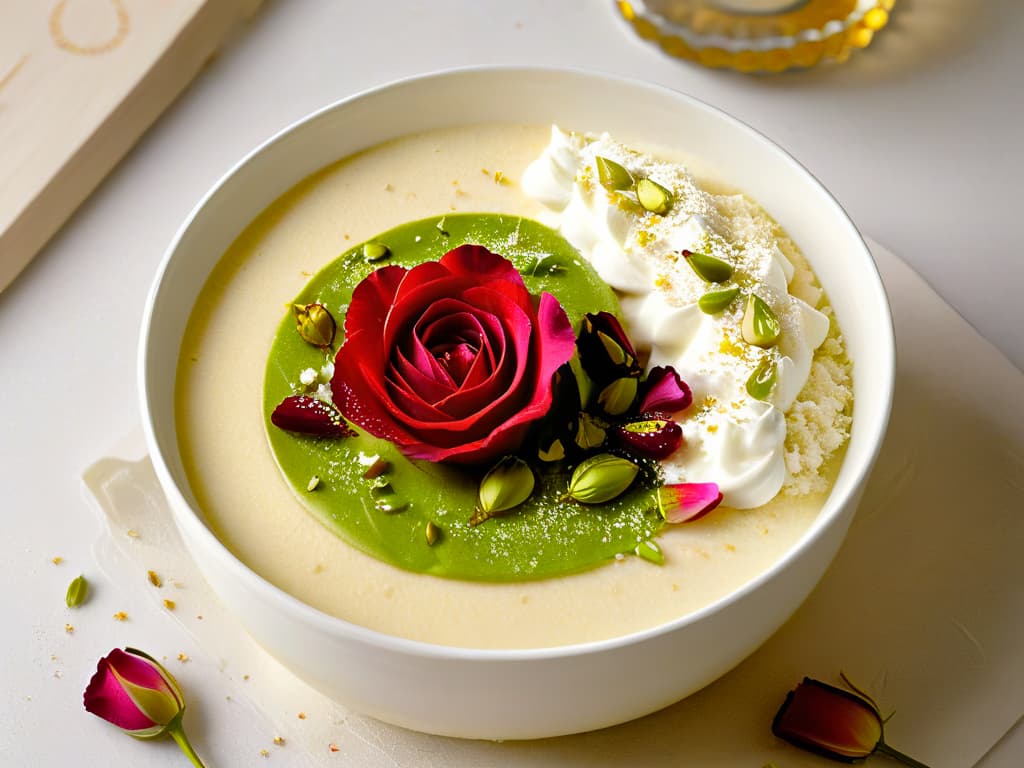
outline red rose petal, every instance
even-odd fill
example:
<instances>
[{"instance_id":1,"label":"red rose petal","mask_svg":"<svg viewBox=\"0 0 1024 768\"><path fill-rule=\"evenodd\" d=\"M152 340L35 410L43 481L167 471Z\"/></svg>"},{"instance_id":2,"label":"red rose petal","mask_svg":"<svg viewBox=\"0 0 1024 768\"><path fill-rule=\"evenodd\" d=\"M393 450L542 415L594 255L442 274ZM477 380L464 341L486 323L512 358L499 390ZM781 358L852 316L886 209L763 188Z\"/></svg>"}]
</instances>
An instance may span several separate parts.
<instances>
[{"instance_id":1,"label":"red rose petal","mask_svg":"<svg viewBox=\"0 0 1024 768\"><path fill-rule=\"evenodd\" d=\"M689 387L681 378L672 366L657 366L649 372L644 384L644 394L641 400L640 412L655 412L676 413L686 409L692 402L692 393Z\"/></svg>"},{"instance_id":2,"label":"red rose petal","mask_svg":"<svg viewBox=\"0 0 1024 768\"><path fill-rule=\"evenodd\" d=\"M288 431L320 437L346 437L356 434L342 419L339 411L333 406L321 400L304 395L294 395L286 398L277 406L271 416L271 422L277 427Z\"/></svg>"},{"instance_id":3,"label":"red rose petal","mask_svg":"<svg viewBox=\"0 0 1024 768\"><path fill-rule=\"evenodd\" d=\"M662 486L657 492L659 509L664 519L670 523L681 523L695 521L709 513L721 503L723 497L716 483L681 483Z\"/></svg>"}]
</instances>

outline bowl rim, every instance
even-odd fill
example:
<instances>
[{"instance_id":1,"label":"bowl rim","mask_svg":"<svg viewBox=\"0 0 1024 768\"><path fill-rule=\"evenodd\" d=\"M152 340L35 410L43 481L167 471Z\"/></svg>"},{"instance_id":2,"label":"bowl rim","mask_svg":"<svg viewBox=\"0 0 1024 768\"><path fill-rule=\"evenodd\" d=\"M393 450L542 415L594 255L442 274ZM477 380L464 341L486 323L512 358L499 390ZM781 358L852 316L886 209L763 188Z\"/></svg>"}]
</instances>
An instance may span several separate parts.
<instances>
[{"instance_id":1,"label":"bowl rim","mask_svg":"<svg viewBox=\"0 0 1024 768\"><path fill-rule=\"evenodd\" d=\"M143 430L150 458L176 524L201 540L207 552L215 554L221 564L243 581L273 608L330 636L368 644L404 655L436 659L482 662L514 662L543 661L608 652L654 640L700 621L741 600L784 571L795 558L823 535L836 516L860 492L877 458L891 413L895 375L895 340L891 310L875 259L846 211L820 180L782 147L740 119L696 97L670 87L590 68L557 66L477 65L438 69L377 84L330 103L289 123L247 152L214 182L183 220L163 254L148 293L143 312L137 358L137 377ZM775 154L797 174L807 176L823 196L823 202L834 209L849 237L860 245L866 284L882 314L879 319L888 332L875 342L884 403L878 419L863 428L870 428L867 453L841 499L831 493L809 527L781 558L746 583L703 607L672 620L639 631L599 640L532 648L479 648L447 645L395 636L325 613L276 586L236 557L202 520L198 511L186 500L168 468L154 430L146 368L155 308L166 276L183 238L214 196L247 164L280 141L326 114L400 86L410 87L422 82L478 75L571 76L607 81L681 101L737 128L746 138ZM194 549L185 542L192 557Z\"/></svg>"}]
</instances>

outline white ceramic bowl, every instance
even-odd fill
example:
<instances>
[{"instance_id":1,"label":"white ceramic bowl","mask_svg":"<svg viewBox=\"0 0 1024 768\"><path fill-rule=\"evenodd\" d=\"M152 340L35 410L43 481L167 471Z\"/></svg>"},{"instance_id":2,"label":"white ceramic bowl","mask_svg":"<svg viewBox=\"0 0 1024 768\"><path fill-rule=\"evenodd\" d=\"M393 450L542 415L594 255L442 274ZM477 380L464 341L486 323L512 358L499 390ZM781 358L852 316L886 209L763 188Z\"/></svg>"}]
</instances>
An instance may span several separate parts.
<instances>
[{"instance_id":1,"label":"white ceramic bowl","mask_svg":"<svg viewBox=\"0 0 1024 768\"><path fill-rule=\"evenodd\" d=\"M727 115L682 94L656 86L581 71L500 68L461 70L409 79L360 94L323 109L278 134L244 158L197 205L167 251L148 300L142 332L139 373L143 422L152 459L184 540L205 577L247 630L271 653L317 689L360 711L402 726L433 733L476 738L537 738L595 729L647 714L689 695L727 672L777 630L811 591L840 547L884 433L890 408L894 370L894 340L887 302L875 265L858 232L839 205L805 169L772 142ZM740 589L697 612L649 630L610 640L547 649L475 650L438 646L389 636L322 614L263 580L233 556L209 530L191 492L179 454L174 415L174 371L185 326L198 293L217 260L246 225L272 201L308 175L338 159L391 138L443 126L492 121L560 125L586 130L604 130L703 157L722 179L747 192L781 223L807 255L833 304L854 364L855 404L852 434L845 460L826 505L805 535L775 566Z\"/></svg>"}]
</instances>

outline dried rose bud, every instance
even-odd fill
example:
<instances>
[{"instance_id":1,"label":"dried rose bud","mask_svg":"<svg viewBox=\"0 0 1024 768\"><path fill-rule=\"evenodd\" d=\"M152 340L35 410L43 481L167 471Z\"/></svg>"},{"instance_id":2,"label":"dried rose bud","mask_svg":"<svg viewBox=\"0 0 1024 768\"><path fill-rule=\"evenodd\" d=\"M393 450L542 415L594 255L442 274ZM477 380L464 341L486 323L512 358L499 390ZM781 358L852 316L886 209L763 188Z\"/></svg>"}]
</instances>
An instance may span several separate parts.
<instances>
[{"instance_id":1,"label":"dried rose bud","mask_svg":"<svg viewBox=\"0 0 1024 768\"><path fill-rule=\"evenodd\" d=\"M789 694L772 722L772 733L796 746L832 759L849 763L862 760L877 752L888 755L905 764L917 768L928 768L923 764L886 745L883 738L883 719L876 705L870 698L807 677Z\"/></svg>"}]
</instances>

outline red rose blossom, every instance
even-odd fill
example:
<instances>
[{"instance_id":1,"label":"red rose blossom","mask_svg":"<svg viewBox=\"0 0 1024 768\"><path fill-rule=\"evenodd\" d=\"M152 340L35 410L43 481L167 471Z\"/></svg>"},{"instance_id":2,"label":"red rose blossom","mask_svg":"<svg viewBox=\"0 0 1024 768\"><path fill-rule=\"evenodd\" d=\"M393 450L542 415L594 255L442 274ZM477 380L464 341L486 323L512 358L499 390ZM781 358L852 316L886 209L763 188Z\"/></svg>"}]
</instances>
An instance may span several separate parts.
<instances>
[{"instance_id":1,"label":"red rose blossom","mask_svg":"<svg viewBox=\"0 0 1024 768\"><path fill-rule=\"evenodd\" d=\"M409 270L394 264L374 271L355 288L345 321L345 340L336 357L332 386L333 400L346 418L372 435L391 441L409 458L483 465L517 449L531 425L546 414L552 403L552 374L574 354L575 337L565 312L555 297L544 292L535 303L511 262L477 245L464 245L445 254L439 261L422 263Z\"/></svg>"}]
</instances>

